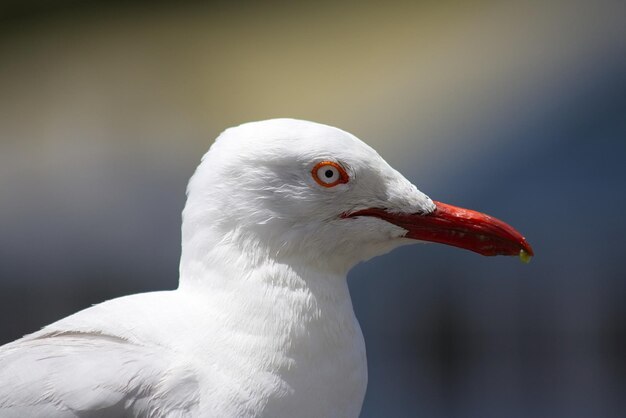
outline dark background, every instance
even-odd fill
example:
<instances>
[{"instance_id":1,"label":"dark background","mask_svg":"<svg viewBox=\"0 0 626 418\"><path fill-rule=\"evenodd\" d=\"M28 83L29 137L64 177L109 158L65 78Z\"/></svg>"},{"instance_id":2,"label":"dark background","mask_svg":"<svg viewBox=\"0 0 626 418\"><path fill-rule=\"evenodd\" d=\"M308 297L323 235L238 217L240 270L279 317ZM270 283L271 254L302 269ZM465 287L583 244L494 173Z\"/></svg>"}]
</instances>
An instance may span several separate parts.
<instances>
[{"instance_id":1,"label":"dark background","mask_svg":"<svg viewBox=\"0 0 626 418\"><path fill-rule=\"evenodd\" d=\"M441 245L407 246L357 267L350 274L351 291L367 344L370 380L362 417L623 417L626 406L626 163L626 9L622 2L502 2L312 3L306 6L277 2L261 5L250 2L189 2L19 1L0 5L0 343L8 342L89 305L134 292L176 288L180 246L180 219L186 182L213 139L227 126L282 115L333 124L360 136L432 198L484 211L507 221L524 233L537 253L529 266L510 258L487 258Z\"/></svg>"}]
</instances>

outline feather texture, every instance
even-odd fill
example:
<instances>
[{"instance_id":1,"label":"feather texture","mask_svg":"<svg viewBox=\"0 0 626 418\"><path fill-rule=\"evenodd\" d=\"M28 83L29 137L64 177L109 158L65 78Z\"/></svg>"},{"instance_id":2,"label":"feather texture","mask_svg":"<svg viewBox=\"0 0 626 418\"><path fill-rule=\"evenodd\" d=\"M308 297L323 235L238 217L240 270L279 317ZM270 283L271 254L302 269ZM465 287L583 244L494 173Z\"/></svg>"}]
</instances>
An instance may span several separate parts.
<instances>
[{"instance_id":1,"label":"feather texture","mask_svg":"<svg viewBox=\"0 0 626 418\"><path fill-rule=\"evenodd\" d=\"M158 347L140 346L117 337L100 334L67 332L55 335L19 340L0 349L0 416L4 418L43 417L189 417L194 416L198 405L198 382L193 371L166 367L175 364L173 353Z\"/></svg>"}]
</instances>

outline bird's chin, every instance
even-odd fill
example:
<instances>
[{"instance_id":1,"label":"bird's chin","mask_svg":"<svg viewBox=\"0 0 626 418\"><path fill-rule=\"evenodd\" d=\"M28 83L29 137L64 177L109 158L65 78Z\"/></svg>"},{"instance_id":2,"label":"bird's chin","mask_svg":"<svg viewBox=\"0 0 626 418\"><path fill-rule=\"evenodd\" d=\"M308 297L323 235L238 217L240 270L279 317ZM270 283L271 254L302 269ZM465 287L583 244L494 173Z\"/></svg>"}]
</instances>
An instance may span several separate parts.
<instances>
[{"instance_id":1,"label":"bird's chin","mask_svg":"<svg viewBox=\"0 0 626 418\"><path fill-rule=\"evenodd\" d=\"M397 248L417 243L418 241L400 236L402 237L394 237L384 241L373 241L368 243L364 242L360 242L354 246L353 261L351 267L360 262L363 262L379 256L387 254Z\"/></svg>"}]
</instances>

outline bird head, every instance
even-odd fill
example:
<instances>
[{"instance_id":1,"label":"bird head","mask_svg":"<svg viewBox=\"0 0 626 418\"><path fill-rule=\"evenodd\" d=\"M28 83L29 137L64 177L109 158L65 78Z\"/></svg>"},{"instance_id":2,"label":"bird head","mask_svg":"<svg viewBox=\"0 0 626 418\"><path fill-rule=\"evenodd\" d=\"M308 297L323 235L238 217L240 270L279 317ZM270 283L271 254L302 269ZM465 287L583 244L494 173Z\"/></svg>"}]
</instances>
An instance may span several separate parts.
<instances>
[{"instance_id":1,"label":"bird head","mask_svg":"<svg viewBox=\"0 0 626 418\"><path fill-rule=\"evenodd\" d=\"M376 151L354 136L337 128L306 121L289 119L274 119L244 124L228 129L221 134L205 156L189 183L187 204L183 213L183 253L186 246L193 246L197 251L223 244L235 245L261 257L273 257L346 270L358 262L387 252L399 246L411 243L429 241L452 245L486 255L532 255L532 249L522 236L507 224L484 214L433 201L385 161Z\"/></svg>"}]
</instances>

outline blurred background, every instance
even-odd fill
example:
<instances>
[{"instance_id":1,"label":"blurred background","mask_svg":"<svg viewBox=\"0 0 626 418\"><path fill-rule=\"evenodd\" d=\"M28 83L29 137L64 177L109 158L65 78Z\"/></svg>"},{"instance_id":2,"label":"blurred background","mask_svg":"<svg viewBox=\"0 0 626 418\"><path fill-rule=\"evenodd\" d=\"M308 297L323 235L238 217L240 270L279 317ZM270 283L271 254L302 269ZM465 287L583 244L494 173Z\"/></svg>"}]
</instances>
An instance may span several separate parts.
<instances>
[{"instance_id":1,"label":"blurred background","mask_svg":"<svg viewBox=\"0 0 626 418\"><path fill-rule=\"evenodd\" d=\"M336 125L361 137L432 198L483 211L506 220L526 235L537 253L529 266L507 257L489 258L438 245L405 247L356 267L349 277L355 308L367 342L370 380L361 417L619 417L626 411L626 102L626 5L619 1L464 2L348 3L232 2L4 1L0 7L0 343L5 343L92 304L129 293L176 288L180 246L180 213L184 205L186 181L215 137L227 127L251 120L288 116Z\"/></svg>"}]
</instances>

